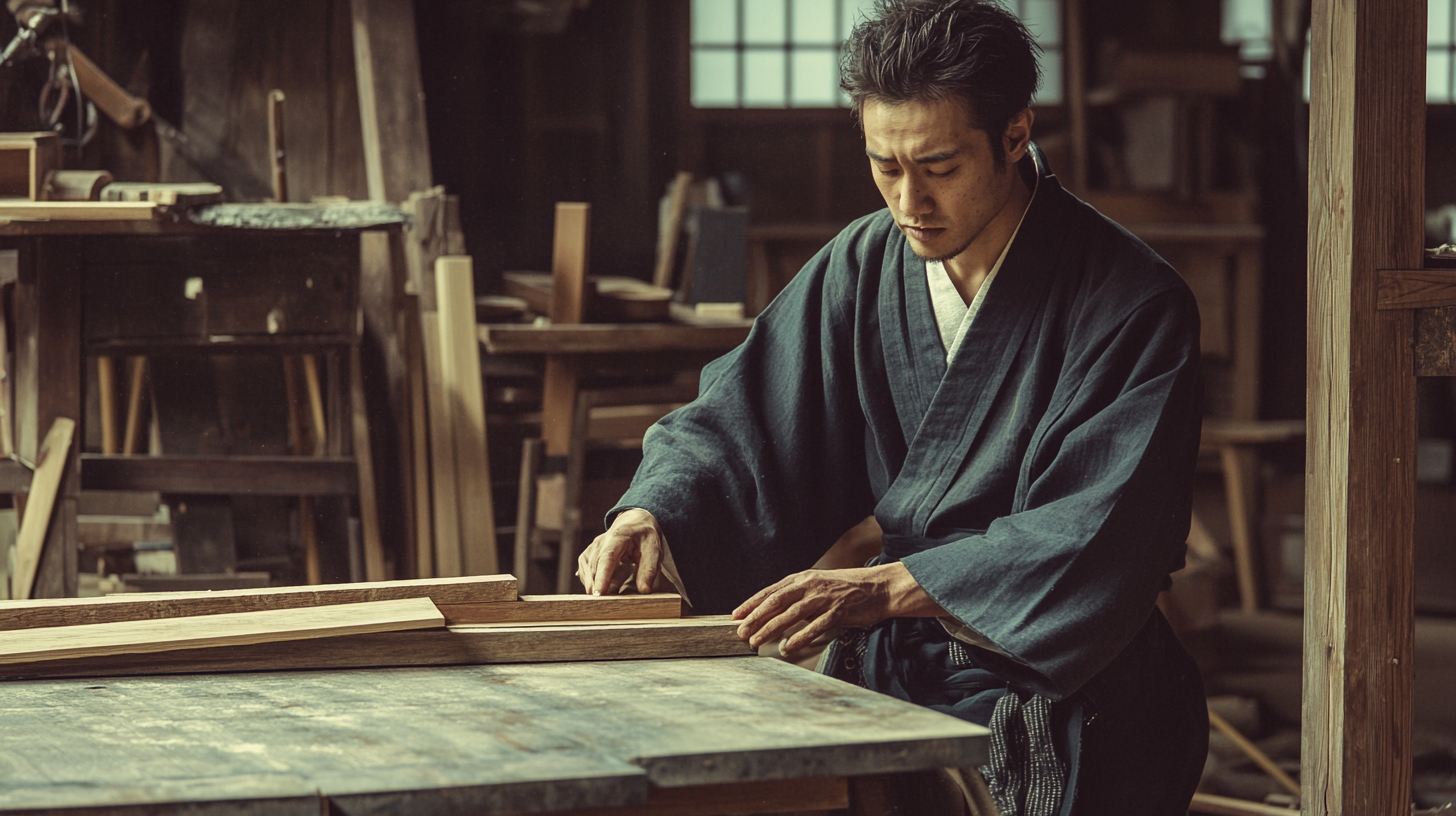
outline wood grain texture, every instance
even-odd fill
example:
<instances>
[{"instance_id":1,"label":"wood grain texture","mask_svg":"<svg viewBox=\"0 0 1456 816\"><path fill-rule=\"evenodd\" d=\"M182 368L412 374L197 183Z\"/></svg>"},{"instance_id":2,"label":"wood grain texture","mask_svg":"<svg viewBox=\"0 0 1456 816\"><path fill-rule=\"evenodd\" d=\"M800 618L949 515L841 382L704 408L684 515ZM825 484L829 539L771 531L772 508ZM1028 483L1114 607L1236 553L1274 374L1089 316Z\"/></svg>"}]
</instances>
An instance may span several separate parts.
<instances>
[{"instance_id":1,"label":"wood grain texture","mask_svg":"<svg viewBox=\"0 0 1456 816\"><path fill-rule=\"evenodd\" d=\"M157 205L152 202L87 202L21 201L7 199L0 202L0 219L64 221L151 221L156 217Z\"/></svg>"},{"instance_id":2,"label":"wood grain texture","mask_svg":"<svg viewBox=\"0 0 1456 816\"><path fill-rule=\"evenodd\" d=\"M211 591L151 593L131 593L94 598L0 601L0 631L172 618L418 598L429 598L438 605L492 606L516 603L516 580L510 575L494 575L441 579L421 579L348 584Z\"/></svg>"},{"instance_id":3,"label":"wood grain texture","mask_svg":"<svg viewBox=\"0 0 1456 816\"><path fill-rule=\"evenodd\" d=\"M1308 350L1306 552L1301 783L1305 814L1402 813L1410 808L1413 627L1413 530L1415 459L1415 383L1411 358L1412 318L1408 310L1378 310L1379 269L1415 269L1423 264L1425 4L1315 0L1311 27L1310 190Z\"/></svg>"},{"instance_id":4,"label":"wood grain texture","mask_svg":"<svg viewBox=\"0 0 1456 816\"><path fill-rule=\"evenodd\" d=\"M449 625L535 622L633 620L679 618L682 611L681 596L669 593L644 595L591 596L587 595L524 595L516 602L438 604Z\"/></svg>"},{"instance_id":5,"label":"wood grain texture","mask_svg":"<svg viewBox=\"0 0 1456 816\"><path fill-rule=\"evenodd\" d=\"M463 256L440 256L435 263L443 386L450 403L450 414L453 427L456 476L455 483L459 512L462 570L468 575L496 573L498 568L495 514L493 508L485 400L475 317L475 290L471 258Z\"/></svg>"},{"instance_id":6,"label":"wood grain texture","mask_svg":"<svg viewBox=\"0 0 1456 816\"><path fill-rule=\"evenodd\" d=\"M442 577L456 577L462 575L458 494L456 480L454 428L449 397L445 385L437 312L422 312L420 316L427 384L431 497L433 544L433 574Z\"/></svg>"},{"instance_id":7,"label":"wood grain texture","mask_svg":"<svg viewBox=\"0 0 1456 816\"><path fill-rule=\"evenodd\" d=\"M1431 308L1456 306L1456 270L1430 269L1410 270L1380 270L1379 275L1379 309Z\"/></svg>"},{"instance_id":8,"label":"wood grain texture","mask_svg":"<svg viewBox=\"0 0 1456 816\"><path fill-rule=\"evenodd\" d=\"M11 597L25 599L30 597L50 526L52 514L65 471L76 422L71 419L59 416L55 421L42 444L37 459L28 497L16 540L16 562L11 585Z\"/></svg>"},{"instance_id":9,"label":"wood grain texture","mask_svg":"<svg viewBox=\"0 0 1456 816\"><path fill-rule=\"evenodd\" d=\"M585 291L590 249L590 204L575 202L561 202L556 205L552 269L552 296L550 316L552 323L557 325L580 324L585 318Z\"/></svg>"},{"instance_id":10,"label":"wood grain texture","mask_svg":"<svg viewBox=\"0 0 1456 816\"><path fill-rule=\"evenodd\" d=\"M1456 307L1417 309L1414 314L1414 366L1416 377L1433 377L1456 376Z\"/></svg>"},{"instance_id":11,"label":"wood grain texture","mask_svg":"<svg viewBox=\"0 0 1456 816\"><path fill-rule=\"evenodd\" d=\"M0 679L150 675L183 673L539 663L585 661L740 656L753 653L736 635L737 623L723 616L680 619L577 624L472 625L445 629L318 638L305 642L189 648L143 655L123 654L94 658L80 658L12 665L0 661Z\"/></svg>"},{"instance_id":12,"label":"wood grain texture","mask_svg":"<svg viewBox=\"0 0 1456 816\"><path fill-rule=\"evenodd\" d=\"M366 176L370 200L402 202L413 192L429 188L433 184L413 9L411 0L350 0L358 100L362 126Z\"/></svg>"},{"instance_id":13,"label":"wood grain texture","mask_svg":"<svg viewBox=\"0 0 1456 816\"><path fill-rule=\"evenodd\" d=\"M443 627L444 619L432 602L424 598L407 599L279 610L233 613L162 620L144 620L13 631L0 634L0 666L63 660L103 660L110 656L148 654L183 649L230 647L263 644L276 649L280 643L307 639Z\"/></svg>"},{"instance_id":14,"label":"wood grain texture","mask_svg":"<svg viewBox=\"0 0 1456 816\"><path fill-rule=\"evenodd\" d=\"M199 676L17 683L7 686L0 702L8 738L0 743L0 800L14 808L186 805L171 811L207 816L267 811L227 810L313 790L344 813L550 813L688 799L732 803L737 784L763 785L759 793L832 791L825 777L975 764L985 759L985 729L772 660L749 658Z\"/></svg>"}]
</instances>

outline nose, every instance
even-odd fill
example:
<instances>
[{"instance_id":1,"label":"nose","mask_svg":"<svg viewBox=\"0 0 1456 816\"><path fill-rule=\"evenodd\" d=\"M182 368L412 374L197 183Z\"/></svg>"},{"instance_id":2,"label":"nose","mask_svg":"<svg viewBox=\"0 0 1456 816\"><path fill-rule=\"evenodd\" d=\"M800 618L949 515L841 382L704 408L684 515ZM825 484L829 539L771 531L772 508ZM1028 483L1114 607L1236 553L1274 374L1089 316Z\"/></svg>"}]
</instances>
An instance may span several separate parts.
<instances>
[{"instance_id":1,"label":"nose","mask_svg":"<svg viewBox=\"0 0 1456 816\"><path fill-rule=\"evenodd\" d=\"M899 203L901 212L908 215L928 215L934 210L934 202L927 191L917 184L914 178L909 173L901 181L898 193Z\"/></svg>"}]
</instances>

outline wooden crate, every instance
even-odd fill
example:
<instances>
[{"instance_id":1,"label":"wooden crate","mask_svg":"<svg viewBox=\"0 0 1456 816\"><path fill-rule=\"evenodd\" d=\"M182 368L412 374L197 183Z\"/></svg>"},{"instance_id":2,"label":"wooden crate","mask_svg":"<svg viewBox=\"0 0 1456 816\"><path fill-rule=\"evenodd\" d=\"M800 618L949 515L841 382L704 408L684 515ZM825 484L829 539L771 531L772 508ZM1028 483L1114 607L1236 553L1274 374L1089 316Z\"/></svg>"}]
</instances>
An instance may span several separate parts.
<instances>
[{"instance_id":1,"label":"wooden crate","mask_svg":"<svg viewBox=\"0 0 1456 816\"><path fill-rule=\"evenodd\" d=\"M41 199L42 186L47 174L62 167L62 151L59 135L47 132L32 132L28 133L0 133L0 198L25 198L33 201Z\"/></svg>"}]
</instances>

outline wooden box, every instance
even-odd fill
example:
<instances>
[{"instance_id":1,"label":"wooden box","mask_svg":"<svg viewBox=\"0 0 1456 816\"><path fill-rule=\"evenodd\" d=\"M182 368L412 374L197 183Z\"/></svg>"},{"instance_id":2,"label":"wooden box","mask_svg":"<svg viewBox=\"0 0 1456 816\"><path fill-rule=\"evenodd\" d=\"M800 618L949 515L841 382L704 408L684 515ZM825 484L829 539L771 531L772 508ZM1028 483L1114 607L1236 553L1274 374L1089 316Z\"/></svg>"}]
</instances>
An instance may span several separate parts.
<instances>
[{"instance_id":1,"label":"wooden box","mask_svg":"<svg viewBox=\"0 0 1456 816\"><path fill-rule=\"evenodd\" d=\"M0 198L25 198L33 201L41 200L42 186L48 173L62 168L62 149L58 134L46 132L0 133Z\"/></svg>"}]
</instances>

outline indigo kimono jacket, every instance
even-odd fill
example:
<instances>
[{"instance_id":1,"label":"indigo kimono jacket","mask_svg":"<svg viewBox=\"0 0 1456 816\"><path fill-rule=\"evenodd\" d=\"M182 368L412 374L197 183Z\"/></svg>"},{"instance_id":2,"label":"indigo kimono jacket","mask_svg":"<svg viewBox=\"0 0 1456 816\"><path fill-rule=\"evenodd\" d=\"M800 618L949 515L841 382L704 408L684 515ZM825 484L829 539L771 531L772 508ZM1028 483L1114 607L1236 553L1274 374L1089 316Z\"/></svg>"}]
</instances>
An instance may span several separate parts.
<instances>
[{"instance_id":1,"label":"indigo kimono jacket","mask_svg":"<svg viewBox=\"0 0 1456 816\"><path fill-rule=\"evenodd\" d=\"M1034 148L1019 170L1041 175L1039 187L981 309L948 369L923 266L885 209L855 221L817 254L758 319L745 343L703 370L699 399L654 425L644 440L644 460L618 508L639 507L653 513L665 534L686 589L700 613L726 612L764 586L810 566L844 532L872 513L885 533L882 560L899 559L941 608L994 643L1002 654L968 646L980 663L1016 690L1078 704L1079 718L1092 718L1083 690L1118 660L1130 666L1102 697L1108 710L1146 698L1143 682L1186 691L1177 704L1185 708L1202 689L1185 659L1148 663L1146 655L1176 646L1153 604L1183 560L1203 406L1195 299L1176 272L1140 241L1061 188Z\"/></svg>"}]
</instances>

